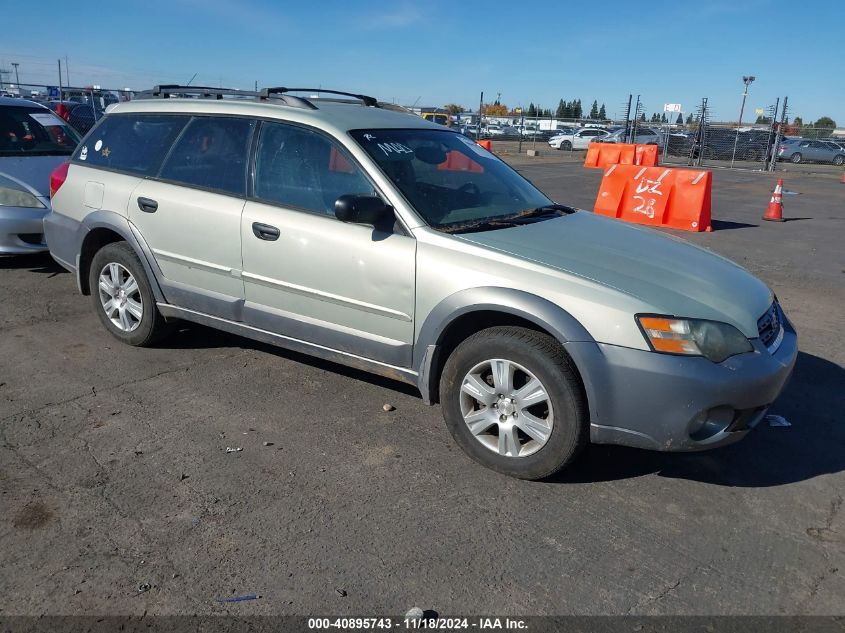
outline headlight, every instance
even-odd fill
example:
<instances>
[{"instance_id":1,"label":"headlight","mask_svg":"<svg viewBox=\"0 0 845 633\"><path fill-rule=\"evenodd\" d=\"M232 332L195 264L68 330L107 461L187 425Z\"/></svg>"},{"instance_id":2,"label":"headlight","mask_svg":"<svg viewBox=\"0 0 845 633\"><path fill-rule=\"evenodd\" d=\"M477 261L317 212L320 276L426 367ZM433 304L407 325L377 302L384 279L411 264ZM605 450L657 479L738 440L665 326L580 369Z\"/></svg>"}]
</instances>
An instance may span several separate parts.
<instances>
[{"instance_id":1,"label":"headlight","mask_svg":"<svg viewBox=\"0 0 845 633\"><path fill-rule=\"evenodd\" d=\"M18 189L4 187L0 187L0 206L8 206L26 208L46 208L45 205L29 192Z\"/></svg>"},{"instance_id":2,"label":"headlight","mask_svg":"<svg viewBox=\"0 0 845 633\"><path fill-rule=\"evenodd\" d=\"M647 340L654 351L665 353L703 356L714 362L719 363L734 355L754 351L750 341L741 332L731 325L715 321L655 316L638 316L637 320Z\"/></svg>"}]
</instances>

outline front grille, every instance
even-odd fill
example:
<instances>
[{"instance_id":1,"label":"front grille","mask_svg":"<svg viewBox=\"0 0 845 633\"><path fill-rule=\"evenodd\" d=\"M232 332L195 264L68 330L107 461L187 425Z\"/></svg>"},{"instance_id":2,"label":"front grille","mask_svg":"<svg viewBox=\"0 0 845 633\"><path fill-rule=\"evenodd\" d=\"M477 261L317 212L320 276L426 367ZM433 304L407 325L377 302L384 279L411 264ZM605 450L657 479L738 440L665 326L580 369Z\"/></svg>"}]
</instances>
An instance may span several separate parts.
<instances>
[{"instance_id":1,"label":"front grille","mask_svg":"<svg viewBox=\"0 0 845 633\"><path fill-rule=\"evenodd\" d=\"M44 233L26 233L24 234L18 234L19 239L28 244L35 245L44 245Z\"/></svg>"},{"instance_id":2,"label":"front grille","mask_svg":"<svg viewBox=\"0 0 845 633\"><path fill-rule=\"evenodd\" d=\"M767 311L758 320L758 329L760 340L767 348L771 348L777 339L782 327L779 305L776 300Z\"/></svg>"}]
</instances>

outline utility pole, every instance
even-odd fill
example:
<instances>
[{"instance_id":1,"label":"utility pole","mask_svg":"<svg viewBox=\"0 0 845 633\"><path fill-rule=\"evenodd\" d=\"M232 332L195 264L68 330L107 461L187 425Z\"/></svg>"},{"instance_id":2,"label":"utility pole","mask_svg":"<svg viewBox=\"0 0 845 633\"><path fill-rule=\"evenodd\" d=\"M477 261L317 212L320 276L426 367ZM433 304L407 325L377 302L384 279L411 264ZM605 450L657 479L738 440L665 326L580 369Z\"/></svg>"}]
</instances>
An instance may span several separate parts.
<instances>
[{"instance_id":1,"label":"utility pole","mask_svg":"<svg viewBox=\"0 0 845 633\"><path fill-rule=\"evenodd\" d=\"M63 99L62 72L61 65L61 59L58 59L58 67L59 89L59 100L62 101Z\"/></svg>"},{"instance_id":2,"label":"utility pole","mask_svg":"<svg viewBox=\"0 0 845 633\"><path fill-rule=\"evenodd\" d=\"M69 69L68 58L69 57L65 56L65 76L66 82L65 82L67 86L70 86L69 75Z\"/></svg>"},{"instance_id":3,"label":"utility pole","mask_svg":"<svg viewBox=\"0 0 845 633\"><path fill-rule=\"evenodd\" d=\"M20 88L20 84L18 71L19 63L15 62L11 62L11 64L14 68L16 83L16 84L18 86L18 90Z\"/></svg>"},{"instance_id":4,"label":"utility pole","mask_svg":"<svg viewBox=\"0 0 845 633\"><path fill-rule=\"evenodd\" d=\"M742 125L742 121L749 85L757 78L754 76L743 76L742 80L745 86L742 98L741 108L739 118L731 162L731 167L733 167L736 154L739 133Z\"/></svg>"}]
</instances>

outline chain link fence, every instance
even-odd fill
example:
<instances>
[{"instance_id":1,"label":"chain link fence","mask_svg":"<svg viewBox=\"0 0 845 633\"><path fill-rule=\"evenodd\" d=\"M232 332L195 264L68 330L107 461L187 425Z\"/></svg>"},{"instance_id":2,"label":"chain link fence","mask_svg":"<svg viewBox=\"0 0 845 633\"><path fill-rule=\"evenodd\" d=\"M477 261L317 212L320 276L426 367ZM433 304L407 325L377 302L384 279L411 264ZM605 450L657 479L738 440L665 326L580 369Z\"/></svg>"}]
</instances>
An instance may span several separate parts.
<instances>
[{"instance_id":1,"label":"chain link fence","mask_svg":"<svg viewBox=\"0 0 845 633\"><path fill-rule=\"evenodd\" d=\"M813 169L825 165L842 166L845 162L845 136L835 137L835 127L814 127L790 123L785 98L782 108L779 100L760 115L760 123L715 122L711 120L707 99L703 99L693 113L669 112L658 121L645 120L641 102L632 103L626 108L631 118L619 120L564 119L551 116L541 117L504 116L478 118L473 115L463 117L464 124L457 124L457 130L472 138L491 139L500 153L523 153L527 149L562 151L571 155L574 160L581 157L591 142L630 142L659 145L662 164L670 165L704 167L719 167L773 171L786 165L811 165Z\"/></svg>"}]
</instances>

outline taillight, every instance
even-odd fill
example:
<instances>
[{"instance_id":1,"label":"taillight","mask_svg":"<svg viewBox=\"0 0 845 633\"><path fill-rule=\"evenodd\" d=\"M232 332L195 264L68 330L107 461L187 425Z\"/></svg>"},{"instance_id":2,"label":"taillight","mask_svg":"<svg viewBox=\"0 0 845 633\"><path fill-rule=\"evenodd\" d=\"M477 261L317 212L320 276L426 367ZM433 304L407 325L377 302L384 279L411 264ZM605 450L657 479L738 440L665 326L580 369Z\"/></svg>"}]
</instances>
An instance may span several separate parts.
<instances>
[{"instance_id":1,"label":"taillight","mask_svg":"<svg viewBox=\"0 0 845 633\"><path fill-rule=\"evenodd\" d=\"M63 103L59 103L57 106L56 112L59 116L65 120L69 120L70 114L70 108Z\"/></svg>"},{"instance_id":2,"label":"taillight","mask_svg":"<svg viewBox=\"0 0 845 633\"><path fill-rule=\"evenodd\" d=\"M50 197L53 197L66 180L68 173L70 163L66 161L53 170L50 176Z\"/></svg>"}]
</instances>

